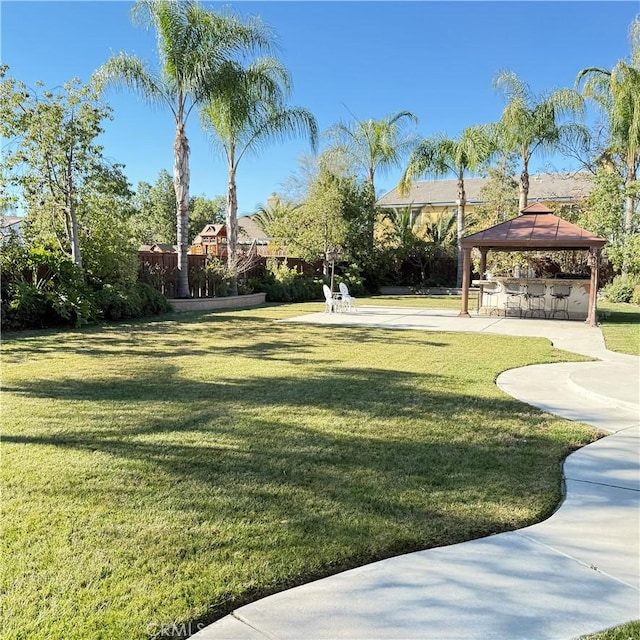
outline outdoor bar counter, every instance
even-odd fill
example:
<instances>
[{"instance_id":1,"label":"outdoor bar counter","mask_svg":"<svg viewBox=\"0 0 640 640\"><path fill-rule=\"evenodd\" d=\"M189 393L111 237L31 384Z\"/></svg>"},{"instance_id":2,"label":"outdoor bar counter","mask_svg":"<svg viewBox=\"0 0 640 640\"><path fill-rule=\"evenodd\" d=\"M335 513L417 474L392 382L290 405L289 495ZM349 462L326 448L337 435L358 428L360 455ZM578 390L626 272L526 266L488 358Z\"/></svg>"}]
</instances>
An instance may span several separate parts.
<instances>
[{"instance_id":1,"label":"outdoor bar counter","mask_svg":"<svg viewBox=\"0 0 640 640\"><path fill-rule=\"evenodd\" d=\"M479 315L499 315L540 318L557 319L586 320L588 316L591 284L590 279L540 278L520 278L495 276L491 279L474 280L473 284L479 287L477 309Z\"/></svg>"}]
</instances>

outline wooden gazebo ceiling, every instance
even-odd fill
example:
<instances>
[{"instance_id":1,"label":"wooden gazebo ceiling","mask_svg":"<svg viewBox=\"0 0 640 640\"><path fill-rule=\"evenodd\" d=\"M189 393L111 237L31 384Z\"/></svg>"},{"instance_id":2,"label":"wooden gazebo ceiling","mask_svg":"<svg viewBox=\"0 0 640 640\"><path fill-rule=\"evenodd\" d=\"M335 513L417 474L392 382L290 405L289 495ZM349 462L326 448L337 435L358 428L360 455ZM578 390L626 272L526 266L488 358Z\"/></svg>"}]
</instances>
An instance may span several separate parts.
<instances>
[{"instance_id":1,"label":"wooden gazebo ceiling","mask_svg":"<svg viewBox=\"0 0 640 640\"><path fill-rule=\"evenodd\" d=\"M462 249L481 248L510 251L546 249L546 250L570 250L600 248L606 244L605 239L560 218L554 215L551 210L541 204L536 203L528 206L517 217L461 239Z\"/></svg>"}]
</instances>

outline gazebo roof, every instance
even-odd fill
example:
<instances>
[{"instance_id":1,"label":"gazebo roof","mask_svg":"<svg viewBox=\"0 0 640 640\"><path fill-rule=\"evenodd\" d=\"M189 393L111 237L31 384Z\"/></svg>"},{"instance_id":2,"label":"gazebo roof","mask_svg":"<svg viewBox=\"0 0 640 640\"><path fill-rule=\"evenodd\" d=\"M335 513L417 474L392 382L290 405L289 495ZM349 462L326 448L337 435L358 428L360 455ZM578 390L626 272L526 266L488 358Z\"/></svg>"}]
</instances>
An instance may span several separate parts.
<instances>
[{"instance_id":1,"label":"gazebo roof","mask_svg":"<svg viewBox=\"0 0 640 640\"><path fill-rule=\"evenodd\" d=\"M536 203L524 208L517 217L461 239L461 246L468 249L473 247L500 250L520 250L539 249L558 250L587 249L605 246L605 239L560 218L544 205Z\"/></svg>"}]
</instances>

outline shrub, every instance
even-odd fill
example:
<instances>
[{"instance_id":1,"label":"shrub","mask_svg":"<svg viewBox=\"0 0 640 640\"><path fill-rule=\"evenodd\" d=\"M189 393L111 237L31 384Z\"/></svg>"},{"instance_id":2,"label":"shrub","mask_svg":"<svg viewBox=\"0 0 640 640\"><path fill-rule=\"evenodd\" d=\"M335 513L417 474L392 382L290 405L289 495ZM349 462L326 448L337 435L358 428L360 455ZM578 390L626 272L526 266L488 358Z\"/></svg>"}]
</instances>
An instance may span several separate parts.
<instances>
[{"instance_id":1,"label":"shrub","mask_svg":"<svg viewBox=\"0 0 640 640\"><path fill-rule=\"evenodd\" d=\"M30 328L41 328L66 324L81 325L90 321L95 315L93 292L85 282L81 271L68 256L60 252L52 251L37 247L26 247L15 241L4 246L0 263L0 269L2 308L2 330L16 330Z\"/></svg>"},{"instance_id":2,"label":"shrub","mask_svg":"<svg viewBox=\"0 0 640 640\"><path fill-rule=\"evenodd\" d=\"M84 274L69 257L58 251L53 251L38 247L30 247L11 241L4 246L0 259L0 266L2 330L16 330L71 325L77 326L100 319L113 320L158 314L170 311L170 306L165 298L148 284L138 283L132 285L120 284L107 284L96 291L86 283Z\"/></svg>"},{"instance_id":3,"label":"shrub","mask_svg":"<svg viewBox=\"0 0 640 640\"><path fill-rule=\"evenodd\" d=\"M171 308L165 297L147 283L138 282L132 287L121 285L106 285L100 290L96 292L96 304L99 310L100 317L105 320L115 320L135 318L169 312Z\"/></svg>"},{"instance_id":4,"label":"shrub","mask_svg":"<svg viewBox=\"0 0 640 640\"><path fill-rule=\"evenodd\" d=\"M635 299L637 300L636 304L640 302L640 277L626 276L616 276L611 283L604 288L603 293L606 300L616 303L631 302Z\"/></svg>"},{"instance_id":5,"label":"shrub","mask_svg":"<svg viewBox=\"0 0 640 640\"><path fill-rule=\"evenodd\" d=\"M270 302L300 302L319 299L323 297L322 290L323 281L308 277L300 273L294 268L289 268L287 261L280 263L274 259L268 259L267 264L267 272L263 278L254 278L248 281L248 285L255 291L261 291L266 293L266 300Z\"/></svg>"}]
</instances>

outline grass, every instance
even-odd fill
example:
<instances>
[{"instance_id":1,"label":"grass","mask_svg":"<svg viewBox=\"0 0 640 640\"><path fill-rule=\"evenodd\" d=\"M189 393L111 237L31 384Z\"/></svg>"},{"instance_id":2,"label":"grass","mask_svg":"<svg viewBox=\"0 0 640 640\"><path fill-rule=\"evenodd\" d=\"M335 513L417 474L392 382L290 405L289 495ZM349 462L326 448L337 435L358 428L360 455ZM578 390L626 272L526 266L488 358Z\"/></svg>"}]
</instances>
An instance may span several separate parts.
<instances>
[{"instance_id":1,"label":"grass","mask_svg":"<svg viewBox=\"0 0 640 640\"><path fill-rule=\"evenodd\" d=\"M601 300L598 304L598 315L607 348L613 351L634 355L640 355L640 306L627 303L613 303Z\"/></svg>"},{"instance_id":2,"label":"grass","mask_svg":"<svg viewBox=\"0 0 640 640\"><path fill-rule=\"evenodd\" d=\"M605 301L598 301L598 317L607 348L612 351L634 355L640 355L640 306L624 303L612 303ZM461 295L386 295L358 299L358 304L364 305L387 306L398 306L428 308L460 309ZM475 293L471 293L469 300L469 309L475 309Z\"/></svg>"},{"instance_id":3,"label":"grass","mask_svg":"<svg viewBox=\"0 0 640 640\"><path fill-rule=\"evenodd\" d=\"M376 296L357 298L358 305L387 306L397 306L426 308L461 309L461 295L380 295ZM470 308L475 308L475 300L476 294L471 293L469 304Z\"/></svg>"},{"instance_id":4,"label":"grass","mask_svg":"<svg viewBox=\"0 0 640 640\"><path fill-rule=\"evenodd\" d=\"M637 640L640 636L640 620L637 620L606 630L602 632L581 637L581 640Z\"/></svg>"},{"instance_id":5,"label":"grass","mask_svg":"<svg viewBox=\"0 0 640 640\"><path fill-rule=\"evenodd\" d=\"M309 580L400 553L453 543L521 527L550 516L560 500L561 462L567 454L599 437L590 427L549 416L502 393L493 382L500 371L528 364L582 359L552 348L547 340L488 335L454 334L288 324L275 321L322 308L319 303L264 307L257 310L186 314L180 317L61 333L40 332L5 337L2 349L2 584L5 638L43 639L106 638L150 638L163 625L211 622L244 603Z\"/></svg>"}]
</instances>

